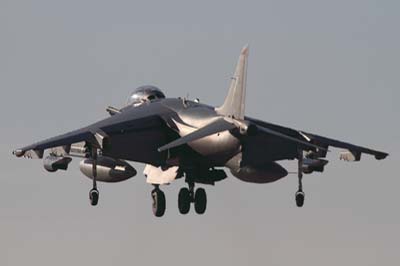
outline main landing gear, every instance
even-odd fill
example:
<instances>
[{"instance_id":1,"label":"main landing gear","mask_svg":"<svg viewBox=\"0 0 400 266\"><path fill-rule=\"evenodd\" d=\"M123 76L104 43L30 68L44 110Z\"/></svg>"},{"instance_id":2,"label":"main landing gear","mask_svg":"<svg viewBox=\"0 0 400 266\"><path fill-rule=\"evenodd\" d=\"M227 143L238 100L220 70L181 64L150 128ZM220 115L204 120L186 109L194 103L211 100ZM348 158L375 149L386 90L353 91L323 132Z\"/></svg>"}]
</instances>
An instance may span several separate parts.
<instances>
[{"instance_id":1,"label":"main landing gear","mask_svg":"<svg viewBox=\"0 0 400 266\"><path fill-rule=\"evenodd\" d=\"M194 189L194 183L189 183L189 188L181 188L181 189L178 196L178 207L181 214L186 214L190 211L190 207L191 203L194 203L195 210L197 214L204 214L206 210L207 202L207 196L205 190L202 188L198 188L195 192Z\"/></svg>"},{"instance_id":2,"label":"main landing gear","mask_svg":"<svg viewBox=\"0 0 400 266\"><path fill-rule=\"evenodd\" d=\"M189 183L189 188L184 187L180 189L178 197L178 209L181 214L185 214L189 213L192 202L193 203L196 214L204 214L206 210L207 202L207 196L205 190L202 188L194 189L194 183ZM152 201L152 208L153 214L157 217L161 217L165 214L166 208L166 200L164 192L159 188L159 185L155 185L155 187L151 193Z\"/></svg>"},{"instance_id":3,"label":"main landing gear","mask_svg":"<svg viewBox=\"0 0 400 266\"><path fill-rule=\"evenodd\" d=\"M92 154L91 154L93 161L92 167L93 179L93 188L90 190L89 195L89 199L92 206L96 206L98 204L99 196L99 192L97 188L97 150L96 148L92 148Z\"/></svg>"},{"instance_id":4,"label":"main landing gear","mask_svg":"<svg viewBox=\"0 0 400 266\"><path fill-rule=\"evenodd\" d=\"M298 190L295 195L295 198L297 207L302 207L304 204L305 197L305 193L303 191L302 179L303 177L303 151L301 150L299 150L298 155Z\"/></svg>"}]
</instances>

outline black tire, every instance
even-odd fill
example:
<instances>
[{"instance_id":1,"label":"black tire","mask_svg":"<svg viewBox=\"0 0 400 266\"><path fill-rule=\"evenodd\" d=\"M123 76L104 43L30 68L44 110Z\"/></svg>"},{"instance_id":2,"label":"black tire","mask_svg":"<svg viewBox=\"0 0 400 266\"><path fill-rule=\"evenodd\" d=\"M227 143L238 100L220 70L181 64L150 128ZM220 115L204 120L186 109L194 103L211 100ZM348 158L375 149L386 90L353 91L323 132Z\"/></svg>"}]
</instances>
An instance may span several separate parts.
<instances>
[{"instance_id":1,"label":"black tire","mask_svg":"<svg viewBox=\"0 0 400 266\"><path fill-rule=\"evenodd\" d=\"M178 199L178 208L180 213L183 214L187 214L190 210L190 206L191 202L190 193L188 188L181 188L179 192Z\"/></svg>"},{"instance_id":2,"label":"black tire","mask_svg":"<svg viewBox=\"0 0 400 266\"><path fill-rule=\"evenodd\" d=\"M304 192L300 191L299 190L296 194L295 199L296 197L296 203L297 207L302 207L304 204L305 196Z\"/></svg>"},{"instance_id":3,"label":"black tire","mask_svg":"<svg viewBox=\"0 0 400 266\"><path fill-rule=\"evenodd\" d=\"M195 193L195 197L194 201L195 205L195 210L197 214L204 214L206 210L207 202L207 196L205 190L202 188L198 188Z\"/></svg>"},{"instance_id":4,"label":"black tire","mask_svg":"<svg viewBox=\"0 0 400 266\"><path fill-rule=\"evenodd\" d=\"M152 208L153 214L157 217L161 217L164 215L166 208L166 201L164 192L158 189L152 191L152 197L153 201Z\"/></svg>"},{"instance_id":5,"label":"black tire","mask_svg":"<svg viewBox=\"0 0 400 266\"><path fill-rule=\"evenodd\" d=\"M99 191L96 189L92 189L91 191L90 189L89 196L90 202L92 206L96 206L98 204L99 196Z\"/></svg>"}]
</instances>

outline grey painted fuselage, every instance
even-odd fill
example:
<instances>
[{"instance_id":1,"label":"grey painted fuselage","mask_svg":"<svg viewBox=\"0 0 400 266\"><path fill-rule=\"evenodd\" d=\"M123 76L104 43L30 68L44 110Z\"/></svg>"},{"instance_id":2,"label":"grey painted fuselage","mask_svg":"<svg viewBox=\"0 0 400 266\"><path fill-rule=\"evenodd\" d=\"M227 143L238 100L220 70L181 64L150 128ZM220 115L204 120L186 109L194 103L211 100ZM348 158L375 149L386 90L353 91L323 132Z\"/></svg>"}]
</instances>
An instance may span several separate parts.
<instances>
[{"instance_id":1,"label":"grey painted fuselage","mask_svg":"<svg viewBox=\"0 0 400 266\"><path fill-rule=\"evenodd\" d=\"M275 161L299 158L299 165L303 163L303 155L307 159L306 172L322 171L327 162L324 158L329 146L341 148L349 151L341 157L347 160L360 161L362 153L374 155L378 159L383 159L389 154L290 128L272 124L245 116L245 101L248 47L244 47L241 51L236 69L232 78L228 94L222 106L214 107L195 101L178 98L167 98L158 88L151 86L141 86L129 97L127 105L123 109L109 108L110 117L83 128L15 150L14 155L42 158L44 150L60 147L65 151L62 155L67 155L73 143L84 142L88 150L101 150L101 155L118 160L134 161L165 169L177 166L183 173L195 172L197 180L209 170L218 167L228 167L235 176L247 182L264 183L275 181L287 175L287 171ZM47 162L64 162L52 156ZM92 153L86 153L86 156L97 156ZM47 165L50 170L53 165Z\"/></svg>"}]
</instances>

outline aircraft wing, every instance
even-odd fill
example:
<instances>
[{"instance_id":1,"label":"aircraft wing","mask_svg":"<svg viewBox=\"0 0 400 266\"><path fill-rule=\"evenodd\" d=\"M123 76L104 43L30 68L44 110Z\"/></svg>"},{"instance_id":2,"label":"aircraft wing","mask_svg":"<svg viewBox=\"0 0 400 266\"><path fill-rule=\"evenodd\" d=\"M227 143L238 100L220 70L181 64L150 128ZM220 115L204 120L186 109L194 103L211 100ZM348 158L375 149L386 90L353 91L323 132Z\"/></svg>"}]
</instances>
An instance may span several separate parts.
<instances>
[{"instance_id":1,"label":"aircraft wing","mask_svg":"<svg viewBox=\"0 0 400 266\"><path fill-rule=\"evenodd\" d=\"M345 152L341 153L340 158L347 161L359 161L361 158L361 154L363 153L375 156L376 159L380 160L386 158L388 155L388 153L360 146L342 141L298 130L278 125L247 117L246 116L246 120L259 126L270 129L303 141L306 141L315 145L323 147L327 150L329 146L348 150ZM318 151L321 157L326 157L326 151Z\"/></svg>"},{"instance_id":2,"label":"aircraft wing","mask_svg":"<svg viewBox=\"0 0 400 266\"><path fill-rule=\"evenodd\" d=\"M372 155L378 160L385 159L388 155L388 153L383 152L360 146L345 142L321 136L314 134L303 132L299 132L306 137L310 138L312 142L339 148L342 148L347 150L352 154L344 153L341 154L341 159L352 161L352 160L356 161L360 160L361 153ZM354 156L354 158L350 157Z\"/></svg>"},{"instance_id":3,"label":"aircraft wing","mask_svg":"<svg viewBox=\"0 0 400 266\"><path fill-rule=\"evenodd\" d=\"M72 144L85 141L90 142L94 142L95 140L94 134L91 132L89 128L83 128L78 130L77 130L64 134L51 138L44 140L22 148L13 151L13 154L19 157L23 156L28 158L39 159L43 157L44 150L51 148L57 147L68 146Z\"/></svg>"},{"instance_id":4,"label":"aircraft wing","mask_svg":"<svg viewBox=\"0 0 400 266\"><path fill-rule=\"evenodd\" d=\"M114 115L91 125L74 131L41 141L33 144L13 151L13 154L18 157L37 158L42 158L43 156L44 150L59 147L64 148L65 153L69 153L72 144L83 142L89 143L95 147L101 149L108 145L109 139L114 135L123 132L132 132L139 131L147 127L152 127L160 125L161 115L167 115L170 111L158 104L152 104L152 105L141 107L136 107Z\"/></svg>"}]
</instances>

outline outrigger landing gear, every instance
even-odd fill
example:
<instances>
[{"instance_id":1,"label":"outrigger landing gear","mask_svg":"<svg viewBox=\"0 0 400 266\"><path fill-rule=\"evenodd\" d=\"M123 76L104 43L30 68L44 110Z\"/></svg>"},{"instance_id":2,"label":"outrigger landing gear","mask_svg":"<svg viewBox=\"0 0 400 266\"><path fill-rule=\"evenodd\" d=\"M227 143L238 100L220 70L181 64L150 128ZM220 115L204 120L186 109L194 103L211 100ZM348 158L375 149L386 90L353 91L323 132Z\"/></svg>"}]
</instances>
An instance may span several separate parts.
<instances>
[{"instance_id":1,"label":"outrigger landing gear","mask_svg":"<svg viewBox=\"0 0 400 266\"><path fill-rule=\"evenodd\" d=\"M304 204L305 197L305 193L303 191L302 179L303 177L303 151L301 150L299 150L298 155L298 190L295 195L296 203L297 207L302 207Z\"/></svg>"},{"instance_id":2,"label":"outrigger landing gear","mask_svg":"<svg viewBox=\"0 0 400 266\"><path fill-rule=\"evenodd\" d=\"M166 202L165 195L163 191L159 189L159 185L155 185L155 187L151 194L153 202L152 205L153 214L157 217L161 217L164 215L166 208Z\"/></svg>"},{"instance_id":3,"label":"outrigger landing gear","mask_svg":"<svg viewBox=\"0 0 400 266\"><path fill-rule=\"evenodd\" d=\"M97 150L96 148L92 148L92 154L91 154L93 161L92 167L93 179L93 188L90 190L89 195L90 202L92 206L96 206L98 204L99 196L99 192L97 188Z\"/></svg>"},{"instance_id":4,"label":"outrigger landing gear","mask_svg":"<svg viewBox=\"0 0 400 266\"><path fill-rule=\"evenodd\" d=\"M89 194L89 198L92 206L96 206L98 204L99 196L99 191L95 188L94 188L90 190Z\"/></svg>"},{"instance_id":5,"label":"outrigger landing gear","mask_svg":"<svg viewBox=\"0 0 400 266\"><path fill-rule=\"evenodd\" d=\"M195 186L194 182L188 182L189 186L189 188L181 188L181 189L178 196L178 207L181 214L186 214L189 212L191 203L194 203L195 210L197 214L204 214L206 210L207 202L207 198L205 190L202 188L198 188L195 192L194 187Z\"/></svg>"}]
</instances>

